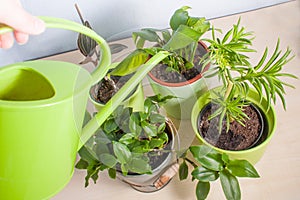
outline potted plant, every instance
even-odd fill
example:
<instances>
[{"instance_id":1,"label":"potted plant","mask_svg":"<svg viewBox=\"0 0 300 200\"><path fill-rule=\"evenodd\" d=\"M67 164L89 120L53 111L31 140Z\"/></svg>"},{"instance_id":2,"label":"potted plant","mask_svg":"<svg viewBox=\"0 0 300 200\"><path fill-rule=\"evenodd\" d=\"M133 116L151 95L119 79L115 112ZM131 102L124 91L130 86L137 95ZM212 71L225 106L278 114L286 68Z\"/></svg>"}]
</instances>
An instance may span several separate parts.
<instances>
[{"instance_id":1,"label":"potted plant","mask_svg":"<svg viewBox=\"0 0 300 200\"><path fill-rule=\"evenodd\" d=\"M119 63L112 63L108 72L104 78L92 86L89 91L90 95L90 99L94 105L97 110L101 109L111 98L127 81L131 78L133 74L122 73L115 76L114 73L115 68ZM83 34L78 34L77 45L80 52L85 58L78 64L83 64L92 63L96 67L101 57L101 52L97 47L97 43L92 39ZM130 94L123 102L123 104L133 105L137 102L141 100L143 101L144 95L142 91L142 87L140 83ZM116 54L122 51L128 47L124 45L116 43L117 44L109 44L110 49L112 54ZM75 4L75 7L83 25L91 29L92 28L89 22L84 19L77 4ZM136 104L139 105L139 103Z\"/></svg>"},{"instance_id":2,"label":"potted plant","mask_svg":"<svg viewBox=\"0 0 300 200\"><path fill-rule=\"evenodd\" d=\"M162 185L156 184L164 170L167 170L169 166L176 162L176 157L174 152L176 147L177 135L176 130L171 121L160 113L159 106L167 101L171 97L162 97L157 95L155 96L147 97L144 102L144 111L134 111L133 108L120 105L105 121L94 135L79 151L80 159L75 168L87 170L85 186L89 185L89 179L91 179L96 183L100 171L107 170L110 177L115 178L117 177L139 191L148 192L156 191L167 184Z\"/></svg>"},{"instance_id":3,"label":"potted plant","mask_svg":"<svg viewBox=\"0 0 300 200\"><path fill-rule=\"evenodd\" d=\"M258 161L263 154L266 147L274 133L276 125L276 114L272 104L275 104L278 97L282 102L284 108L286 108L284 96L285 93L284 86L294 87L279 78L286 77L297 78L293 75L282 71L283 66L292 59L291 52L289 48L283 53L279 50L279 39L273 53L267 60L268 54L267 47L257 65L250 64L249 58L244 52L251 53L255 51L251 48L253 37L253 32L246 32L244 27L240 26L240 18L236 24L221 38L217 37L214 27L212 30L212 39L205 39L209 44L209 51L206 56L202 59L203 63L212 63L213 67L204 75L207 77L212 77L217 76L221 81L222 85L207 92L198 99L192 111L192 122L193 128L201 142L215 149L220 152L228 154L230 158L245 159L254 164Z\"/></svg>"},{"instance_id":4,"label":"potted plant","mask_svg":"<svg viewBox=\"0 0 300 200\"><path fill-rule=\"evenodd\" d=\"M202 72L208 70L208 65L204 66L199 62L202 56L207 53L207 48L205 44L199 40L204 33L210 29L210 24L205 18L193 17L189 16L187 11L189 7L185 6L175 11L170 20L170 24L171 30L165 29L161 30L148 28L132 34L137 50L132 54L132 60L134 56L139 58L139 64L143 63L150 57L161 51L169 51L169 56L163 60L160 64L153 68L149 75L149 81L153 89L156 94L169 95L176 96L177 98L170 101L164 105L167 113L171 116L179 119L184 118L190 118L190 114L192 106L200 94L207 89L206 84L202 78ZM154 42L154 47L144 48L145 41Z\"/></svg>"},{"instance_id":5,"label":"potted plant","mask_svg":"<svg viewBox=\"0 0 300 200\"><path fill-rule=\"evenodd\" d=\"M129 80L132 74L124 74L117 76L112 75L114 69L118 63L112 63L109 71L105 77L97 83L92 86L90 90L90 99L93 103L96 109L97 110L101 109L111 98L125 83L125 82ZM100 56L101 52L97 48L97 43L92 39L82 34L78 34L77 44L78 48L81 53L85 58L80 64L92 63L96 67L101 57ZM126 104L133 104L140 99L144 100L143 99L143 94L141 88L142 86L139 84L136 88L128 97L123 103ZM109 46L111 50L111 54L116 54L122 51L128 47L121 44L110 44ZM92 29L90 23L84 19L77 4L75 4L75 7L82 23L84 25Z\"/></svg>"}]
</instances>

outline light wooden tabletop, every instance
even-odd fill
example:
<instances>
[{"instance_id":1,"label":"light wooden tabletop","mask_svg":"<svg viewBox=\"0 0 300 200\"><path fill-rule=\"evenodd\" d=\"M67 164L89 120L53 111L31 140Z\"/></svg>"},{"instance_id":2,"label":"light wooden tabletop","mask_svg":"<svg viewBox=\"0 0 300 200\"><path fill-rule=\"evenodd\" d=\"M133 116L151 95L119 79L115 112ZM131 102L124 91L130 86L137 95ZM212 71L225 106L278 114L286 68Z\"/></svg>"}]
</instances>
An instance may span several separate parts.
<instances>
[{"instance_id":1,"label":"light wooden tabletop","mask_svg":"<svg viewBox=\"0 0 300 200\"><path fill-rule=\"evenodd\" d=\"M298 114L300 113L300 80L288 80L289 83L294 85L297 89L292 89L288 88L286 91L287 111L282 110L281 103L275 106L278 120L276 133L266 151L261 161L255 165L261 177L258 179L240 179L242 195L242 199L249 200L259 199L260 200L281 200L285 199L292 200L300 199L300 195L299 191L300 183L300 122ZM286 71L300 77L300 1L294 1L288 3L249 12L216 19L211 21L215 26L227 30L236 22L241 15L243 25L250 31L254 31L256 36L254 46L259 52L263 53L265 46L269 47L270 53L274 48L279 37L281 40L281 46L284 50L288 45L292 50L295 57L291 62L286 65ZM73 177L69 183L62 191L52 198L52 200L96 200L105 199L116 200L121 198L123 200L135 200L139 199L148 200L156 199L171 200L195 200L195 183L190 180L180 181L177 176L164 189L154 193L141 193L134 190L120 181L109 179L106 172L100 174L100 179L97 184L91 183L88 188L84 188L84 183L85 171L81 171L75 170ZM225 199L219 182L216 182L211 185L211 191L207 199L216 200ZM48 58L46 59L53 59L64 60L77 63L82 59L77 51ZM179 123L180 131L184 131L189 137L183 142L187 144L192 142L197 143L194 139L192 130L188 123ZM130 48L134 48L128 39L118 42L125 42ZM260 55L253 59L253 63L257 62Z\"/></svg>"}]
</instances>

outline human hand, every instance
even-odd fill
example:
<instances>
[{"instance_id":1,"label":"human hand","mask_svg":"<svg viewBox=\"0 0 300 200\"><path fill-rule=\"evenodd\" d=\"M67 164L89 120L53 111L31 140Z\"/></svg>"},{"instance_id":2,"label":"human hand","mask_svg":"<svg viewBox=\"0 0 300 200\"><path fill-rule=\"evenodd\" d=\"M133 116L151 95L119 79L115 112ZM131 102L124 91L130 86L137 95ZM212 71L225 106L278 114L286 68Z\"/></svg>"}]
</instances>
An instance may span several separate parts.
<instances>
[{"instance_id":1,"label":"human hand","mask_svg":"<svg viewBox=\"0 0 300 200\"><path fill-rule=\"evenodd\" d=\"M14 29L14 33L7 33L0 35L0 48L6 49L12 47L14 42L14 38L20 44L24 44L28 41L29 35L36 35L42 33L45 29L45 25L43 21L36 17L30 14L24 10L19 0L0 0L0 27L1 23L9 26Z\"/></svg>"}]
</instances>

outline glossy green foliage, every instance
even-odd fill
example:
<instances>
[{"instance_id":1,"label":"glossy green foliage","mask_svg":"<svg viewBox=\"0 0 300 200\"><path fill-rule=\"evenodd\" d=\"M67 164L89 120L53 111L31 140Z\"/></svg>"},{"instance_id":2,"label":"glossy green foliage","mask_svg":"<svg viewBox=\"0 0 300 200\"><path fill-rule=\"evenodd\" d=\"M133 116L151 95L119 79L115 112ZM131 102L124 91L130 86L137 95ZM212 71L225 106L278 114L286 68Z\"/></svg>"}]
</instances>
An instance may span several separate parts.
<instances>
[{"instance_id":1,"label":"glossy green foliage","mask_svg":"<svg viewBox=\"0 0 300 200\"><path fill-rule=\"evenodd\" d=\"M159 105L163 104L172 97L161 97L159 94L145 99L144 104L144 111L134 112L132 108L128 107L120 106L106 120L92 138L79 150L80 159L76 166L79 169L87 169L86 184L87 187L91 178L95 183L97 181L99 172L107 169L110 177L115 179L117 170L126 175L130 172L141 174L148 174L153 172L149 163L150 155L155 157L157 150L163 149L170 139L165 129L166 127L166 118L159 113Z\"/></svg>"},{"instance_id":2,"label":"glossy green foliage","mask_svg":"<svg viewBox=\"0 0 300 200\"><path fill-rule=\"evenodd\" d=\"M148 28L142 29L137 32L133 32L132 36L137 48L142 49L146 41L155 43L155 47L149 48L147 52L152 55L160 49L170 52L170 54L167 59L165 59L163 63L170 67L170 70L174 70L180 73L192 67L193 67L193 62L195 57L195 53L198 45L198 42L201 36L210 29L210 24L205 18L193 17L190 16L187 10L191 8L187 6L183 6L182 8L176 10L172 16L169 23L170 23L171 30L165 29L158 29Z\"/></svg>"},{"instance_id":3,"label":"glossy green foliage","mask_svg":"<svg viewBox=\"0 0 300 200\"><path fill-rule=\"evenodd\" d=\"M221 154L207 146L203 145L197 146L191 146L189 150L193 157L193 160L197 160L197 164L191 160L187 158L186 153L185 155L179 169L179 174L180 180L186 179L188 172L188 167L187 163L190 163L194 168L191 173L192 179L198 181L196 188L196 195L198 200L206 199L209 193L210 187L210 182L218 180L220 177L220 180L224 194L228 200L237 200L241 199L241 193L239 183L237 177L241 177L258 178L259 176L257 172L254 167L248 161L244 160L232 160L225 154Z\"/></svg>"}]
</instances>

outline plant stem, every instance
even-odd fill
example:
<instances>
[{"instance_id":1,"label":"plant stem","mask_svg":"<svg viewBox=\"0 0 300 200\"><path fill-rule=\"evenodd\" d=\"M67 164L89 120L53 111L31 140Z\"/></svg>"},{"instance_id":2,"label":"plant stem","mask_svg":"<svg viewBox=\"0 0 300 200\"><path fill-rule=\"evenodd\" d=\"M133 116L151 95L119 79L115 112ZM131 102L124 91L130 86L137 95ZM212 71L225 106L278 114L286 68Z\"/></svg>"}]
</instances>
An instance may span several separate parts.
<instances>
[{"instance_id":1,"label":"plant stem","mask_svg":"<svg viewBox=\"0 0 300 200\"><path fill-rule=\"evenodd\" d=\"M199 167L194 163L196 162L194 162L188 158L187 157L183 158L188 162L195 168Z\"/></svg>"},{"instance_id":2,"label":"plant stem","mask_svg":"<svg viewBox=\"0 0 300 200\"><path fill-rule=\"evenodd\" d=\"M79 8L77 4L75 4L75 7L79 16L81 21L84 26L85 22Z\"/></svg>"},{"instance_id":3,"label":"plant stem","mask_svg":"<svg viewBox=\"0 0 300 200\"><path fill-rule=\"evenodd\" d=\"M189 61L192 63L193 63L195 56L198 45L198 43L192 43L191 45L192 51L191 55L189 56L191 56Z\"/></svg>"},{"instance_id":4,"label":"plant stem","mask_svg":"<svg viewBox=\"0 0 300 200\"><path fill-rule=\"evenodd\" d=\"M229 96L233 88L233 84L232 81L230 81L227 77L226 79L228 83L227 87L225 88L227 88L224 96L224 100L228 100L227 99Z\"/></svg>"}]
</instances>

